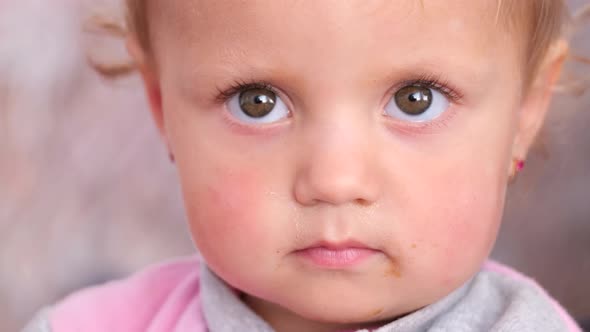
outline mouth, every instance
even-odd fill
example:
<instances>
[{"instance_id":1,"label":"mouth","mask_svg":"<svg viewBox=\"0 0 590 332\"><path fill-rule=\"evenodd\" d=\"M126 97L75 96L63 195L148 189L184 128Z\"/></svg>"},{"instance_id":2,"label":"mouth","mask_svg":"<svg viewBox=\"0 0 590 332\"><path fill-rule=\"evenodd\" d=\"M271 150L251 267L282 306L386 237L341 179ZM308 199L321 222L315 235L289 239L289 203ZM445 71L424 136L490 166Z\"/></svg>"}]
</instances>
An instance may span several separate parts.
<instances>
[{"instance_id":1,"label":"mouth","mask_svg":"<svg viewBox=\"0 0 590 332\"><path fill-rule=\"evenodd\" d=\"M379 251L361 243L354 241L346 241L348 242L337 243L321 242L296 251L295 254L303 260L317 267L331 269L342 269L355 267L379 253Z\"/></svg>"}]
</instances>

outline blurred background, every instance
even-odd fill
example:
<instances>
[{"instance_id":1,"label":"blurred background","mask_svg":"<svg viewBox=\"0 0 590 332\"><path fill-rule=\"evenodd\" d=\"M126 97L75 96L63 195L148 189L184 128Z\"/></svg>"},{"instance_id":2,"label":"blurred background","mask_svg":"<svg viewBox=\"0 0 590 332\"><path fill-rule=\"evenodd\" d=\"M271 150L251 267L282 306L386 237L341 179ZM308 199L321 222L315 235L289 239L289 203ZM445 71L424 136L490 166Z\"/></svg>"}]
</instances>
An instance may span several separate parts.
<instances>
[{"instance_id":1,"label":"blurred background","mask_svg":"<svg viewBox=\"0 0 590 332\"><path fill-rule=\"evenodd\" d=\"M126 275L147 265L171 257L194 253L185 225L185 218L175 172L151 122L138 76L115 81L107 81L91 70L86 62L88 53L101 61L115 62L126 58L122 42L97 36L83 29L92 14L121 17L119 0L0 0L0 331L18 331L37 309L55 302L76 289ZM493 257L535 278L579 320L590 320L590 129L590 93L579 96L571 94L559 94L554 102L548 125L527 165L526 170L510 188L504 224ZM590 29L585 28L574 36L573 53L590 56ZM587 81L590 77L590 65L571 61L566 76ZM568 2L574 11L588 1L572 1Z\"/></svg>"}]
</instances>

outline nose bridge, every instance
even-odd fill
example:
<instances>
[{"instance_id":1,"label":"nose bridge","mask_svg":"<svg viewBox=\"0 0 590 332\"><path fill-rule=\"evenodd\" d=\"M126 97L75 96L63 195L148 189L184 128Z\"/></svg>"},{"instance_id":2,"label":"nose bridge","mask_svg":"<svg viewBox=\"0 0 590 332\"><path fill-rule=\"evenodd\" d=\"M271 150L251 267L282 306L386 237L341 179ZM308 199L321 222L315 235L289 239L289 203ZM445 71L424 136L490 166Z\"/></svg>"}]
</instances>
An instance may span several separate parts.
<instances>
[{"instance_id":1,"label":"nose bridge","mask_svg":"<svg viewBox=\"0 0 590 332\"><path fill-rule=\"evenodd\" d=\"M316 204L321 202L336 205L351 203L369 204L377 199L378 189L375 181L375 148L370 124L367 117L356 116L354 112L339 112L327 112L315 117L307 123L303 131L304 142L299 146L301 150L297 177L295 187L295 194L298 201L303 204Z\"/></svg>"}]
</instances>

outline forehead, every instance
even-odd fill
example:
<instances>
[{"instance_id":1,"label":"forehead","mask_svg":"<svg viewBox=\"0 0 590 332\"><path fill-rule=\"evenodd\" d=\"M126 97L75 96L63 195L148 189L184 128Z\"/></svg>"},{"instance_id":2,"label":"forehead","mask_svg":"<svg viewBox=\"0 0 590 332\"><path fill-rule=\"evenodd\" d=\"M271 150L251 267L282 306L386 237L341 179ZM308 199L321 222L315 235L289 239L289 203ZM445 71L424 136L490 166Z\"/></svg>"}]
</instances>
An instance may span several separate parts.
<instances>
[{"instance_id":1,"label":"forehead","mask_svg":"<svg viewBox=\"0 0 590 332\"><path fill-rule=\"evenodd\" d=\"M244 60L265 62L269 58L288 64L302 60L301 55L306 55L305 61L345 66L352 62L364 62L367 67L376 62L406 62L422 59L436 67L436 58L461 64L483 67L500 53L510 53L514 41L509 32L496 23L498 4L495 0L321 0L254 0L250 1L234 0L179 0L175 1L153 1L149 10L156 55L166 56L166 52L183 47L185 56L206 62L209 58L216 61L239 62Z\"/></svg>"},{"instance_id":2,"label":"forehead","mask_svg":"<svg viewBox=\"0 0 590 332\"><path fill-rule=\"evenodd\" d=\"M351 37L362 35L366 38L372 37L365 34L380 29L384 34L413 33L407 29L412 28L415 33L429 31L433 26L445 32L450 28L460 29L497 30L494 20L498 11L498 4L496 0L349 0L254 0L250 1L236 0L178 0L176 1L152 1L150 10L151 18L157 18L156 22L166 23L162 27L167 27L183 36L214 32L219 27L227 33L252 32L270 27L277 28L276 33L291 33L294 37L320 33L324 36L347 34ZM350 34L353 29L360 29L357 34Z\"/></svg>"}]
</instances>

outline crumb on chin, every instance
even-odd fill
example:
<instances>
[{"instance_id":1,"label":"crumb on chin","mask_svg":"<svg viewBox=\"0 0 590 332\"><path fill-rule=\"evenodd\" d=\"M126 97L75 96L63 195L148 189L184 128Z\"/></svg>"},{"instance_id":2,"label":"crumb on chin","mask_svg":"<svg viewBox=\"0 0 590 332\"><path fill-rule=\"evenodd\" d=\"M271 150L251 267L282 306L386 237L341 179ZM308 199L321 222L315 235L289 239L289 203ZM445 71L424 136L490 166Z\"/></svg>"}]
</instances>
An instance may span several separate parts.
<instances>
[{"instance_id":1,"label":"crumb on chin","mask_svg":"<svg viewBox=\"0 0 590 332\"><path fill-rule=\"evenodd\" d=\"M394 261L392 260L388 266L385 272L384 271L384 276L389 277L391 276L397 278L401 278L401 273L399 265Z\"/></svg>"},{"instance_id":2,"label":"crumb on chin","mask_svg":"<svg viewBox=\"0 0 590 332\"><path fill-rule=\"evenodd\" d=\"M378 316L384 312L384 309L383 308L379 308L381 309L374 310L370 315L368 318L370 319L374 318Z\"/></svg>"}]
</instances>

